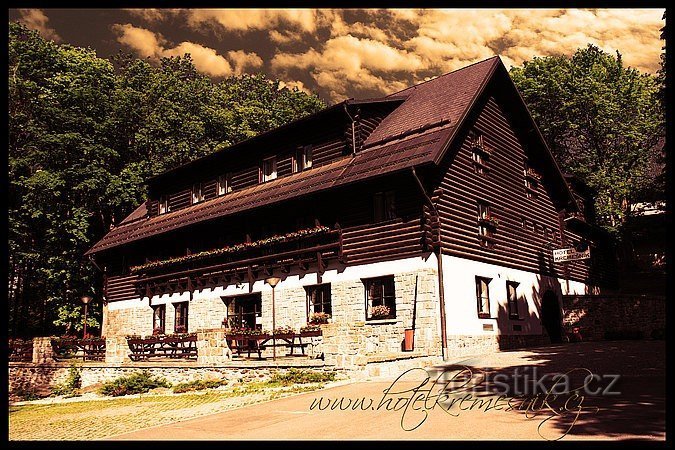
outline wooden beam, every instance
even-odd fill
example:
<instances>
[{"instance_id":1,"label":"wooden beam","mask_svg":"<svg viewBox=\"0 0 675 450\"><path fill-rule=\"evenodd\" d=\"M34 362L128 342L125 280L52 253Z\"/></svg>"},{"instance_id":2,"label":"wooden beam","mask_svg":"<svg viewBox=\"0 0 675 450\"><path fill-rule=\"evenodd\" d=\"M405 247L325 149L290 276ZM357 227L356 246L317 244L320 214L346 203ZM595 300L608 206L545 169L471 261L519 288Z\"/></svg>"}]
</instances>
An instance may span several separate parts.
<instances>
[{"instance_id":1,"label":"wooden beam","mask_svg":"<svg viewBox=\"0 0 675 450\"><path fill-rule=\"evenodd\" d=\"M252 293L253 291L254 276L253 273L251 266L247 266L247 276L249 287L249 293Z\"/></svg>"}]
</instances>

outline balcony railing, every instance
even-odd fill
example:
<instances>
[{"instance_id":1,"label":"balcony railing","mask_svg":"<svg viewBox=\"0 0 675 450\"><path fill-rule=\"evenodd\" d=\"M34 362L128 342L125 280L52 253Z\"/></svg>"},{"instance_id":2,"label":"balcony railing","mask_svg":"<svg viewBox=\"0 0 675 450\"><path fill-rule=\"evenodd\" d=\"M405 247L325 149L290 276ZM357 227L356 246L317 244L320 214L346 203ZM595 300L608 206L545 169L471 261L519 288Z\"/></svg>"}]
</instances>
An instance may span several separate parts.
<instances>
[{"instance_id":1,"label":"balcony railing","mask_svg":"<svg viewBox=\"0 0 675 450\"><path fill-rule=\"evenodd\" d=\"M137 295L149 297L166 293L192 291L230 283L246 281L251 284L258 279L270 276L275 268L287 273L294 265L306 271L310 264L315 264L320 274L324 271L327 259L342 259L342 232L338 225L333 229L321 226L234 245L167 260L150 262L139 266L132 267L132 272L139 275L135 283Z\"/></svg>"}]
</instances>

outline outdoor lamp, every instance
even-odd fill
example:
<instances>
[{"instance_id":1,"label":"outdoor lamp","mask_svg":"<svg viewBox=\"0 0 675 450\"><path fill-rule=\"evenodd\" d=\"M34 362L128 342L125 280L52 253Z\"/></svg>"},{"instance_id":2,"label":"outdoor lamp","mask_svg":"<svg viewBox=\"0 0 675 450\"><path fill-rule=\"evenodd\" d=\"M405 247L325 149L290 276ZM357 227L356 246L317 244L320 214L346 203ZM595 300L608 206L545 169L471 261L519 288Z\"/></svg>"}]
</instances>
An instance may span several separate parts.
<instances>
[{"instance_id":1,"label":"outdoor lamp","mask_svg":"<svg viewBox=\"0 0 675 450\"><path fill-rule=\"evenodd\" d=\"M84 305L84 321L83 338L87 339L86 338L87 334L87 319L88 305L93 299L94 298L88 295L86 295L82 297L81 296L81 300Z\"/></svg>"},{"instance_id":2,"label":"outdoor lamp","mask_svg":"<svg viewBox=\"0 0 675 450\"><path fill-rule=\"evenodd\" d=\"M269 284L272 288L272 329L273 351L273 360L276 361L276 346L275 331L276 327L275 316L275 288L281 280L277 277L270 277L265 280L267 284Z\"/></svg>"}]
</instances>

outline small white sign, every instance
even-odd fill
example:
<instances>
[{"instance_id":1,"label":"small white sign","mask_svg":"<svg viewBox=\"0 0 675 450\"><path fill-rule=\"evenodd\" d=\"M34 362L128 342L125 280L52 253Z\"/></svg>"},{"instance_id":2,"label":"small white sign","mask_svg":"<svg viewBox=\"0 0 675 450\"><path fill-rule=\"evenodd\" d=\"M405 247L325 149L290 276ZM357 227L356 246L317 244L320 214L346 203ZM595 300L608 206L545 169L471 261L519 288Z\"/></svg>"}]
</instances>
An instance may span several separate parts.
<instances>
[{"instance_id":1,"label":"small white sign","mask_svg":"<svg viewBox=\"0 0 675 450\"><path fill-rule=\"evenodd\" d=\"M578 251L574 248L569 248L559 249L553 250L553 258L554 262L563 262L577 260L590 259L590 246L585 251L581 252Z\"/></svg>"},{"instance_id":2,"label":"small white sign","mask_svg":"<svg viewBox=\"0 0 675 450\"><path fill-rule=\"evenodd\" d=\"M262 318L261 316L257 316L255 320L255 323L258 324L262 324Z\"/></svg>"}]
</instances>

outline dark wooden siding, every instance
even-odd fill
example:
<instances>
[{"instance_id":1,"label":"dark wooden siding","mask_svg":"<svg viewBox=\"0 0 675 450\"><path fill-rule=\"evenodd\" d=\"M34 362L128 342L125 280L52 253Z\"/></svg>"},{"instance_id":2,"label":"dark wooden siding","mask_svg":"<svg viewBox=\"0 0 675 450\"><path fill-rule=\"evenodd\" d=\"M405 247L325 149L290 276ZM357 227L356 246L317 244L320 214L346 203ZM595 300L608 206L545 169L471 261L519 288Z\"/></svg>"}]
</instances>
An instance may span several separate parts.
<instances>
[{"instance_id":1,"label":"dark wooden siding","mask_svg":"<svg viewBox=\"0 0 675 450\"><path fill-rule=\"evenodd\" d=\"M323 141L311 143L312 147L313 161L313 167L317 167L334 161L343 157L347 154L347 145L344 136L340 133L332 133L331 135L327 136Z\"/></svg>"},{"instance_id":2,"label":"dark wooden siding","mask_svg":"<svg viewBox=\"0 0 675 450\"><path fill-rule=\"evenodd\" d=\"M438 208L441 215L441 229L444 252L448 254L506 266L528 271L556 276L564 276L569 269L570 278L586 282L589 275L588 265L582 261L565 263L568 267L552 261L552 249L562 246L558 210L547 188L548 183L544 177L539 184L536 198L527 198L524 176L525 151L509 121L494 97L489 97L472 125L465 132L472 129L483 135L485 146L491 150L487 165L488 171L484 175L476 173L472 159L472 150L466 137L449 152L448 160L442 163L443 174L440 183L443 193L439 201ZM489 204L493 215L500 221L495 234L495 246L490 249L481 246L478 231L478 205L480 201Z\"/></svg>"},{"instance_id":3,"label":"dark wooden siding","mask_svg":"<svg viewBox=\"0 0 675 450\"><path fill-rule=\"evenodd\" d=\"M105 289L107 300L111 302L118 301L129 300L140 297L135 291L134 282L139 278L135 275L123 275L121 276L110 276L106 278Z\"/></svg>"},{"instance_id":4,"label":"dark wooden siding","mask_svg":"<svg viewBox=\"0 0 675 450\"><path fill-rule=\"evenodd\" d=\"M253 167L249 167L232 173L231 181L232 183L232 189L235 190L243 189L257 184L259 180L259 166L255 166Z\"/></svg>"},{"instance_id":5,"label":"dark wooden siding","mask_svg":"<svg viewBox=\"0 0 675 450\"><path fill-rule=\"evenodd\" d=\"M347 264L359 264L415 256L422 252L422 230L421 226L422 198L413 182L412 175L407 172L380 181L376 184L363 185L346 192L342 201L335 200L338 217L343 229L344 249ZM396 218L380 222L374 222L374 196L376 192L394 190L395 196Z\"/></svg>"}]
</instances>

